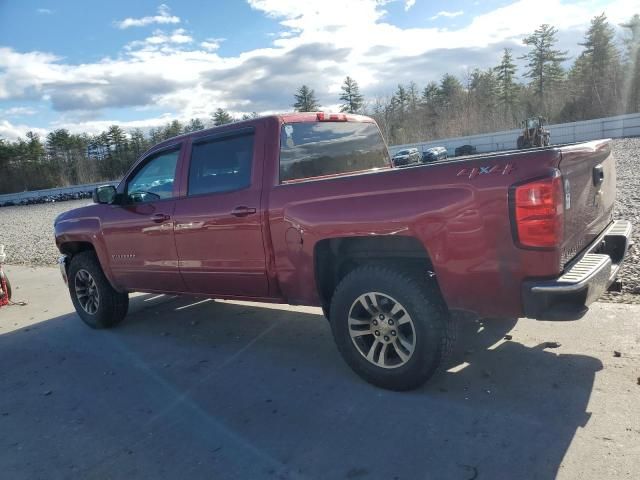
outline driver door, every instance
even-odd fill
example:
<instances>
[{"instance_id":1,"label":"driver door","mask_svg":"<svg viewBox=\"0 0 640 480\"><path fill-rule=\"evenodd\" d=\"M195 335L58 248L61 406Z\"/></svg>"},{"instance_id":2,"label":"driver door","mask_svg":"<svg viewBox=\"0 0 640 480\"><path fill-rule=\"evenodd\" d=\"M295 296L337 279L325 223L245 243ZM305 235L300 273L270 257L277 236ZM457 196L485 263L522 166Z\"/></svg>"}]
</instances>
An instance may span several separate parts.
<instances>
[{"instance_id":1,"label":"driver door","mask_svg":"<svg viewBox=\"0 0 640 480\"><path fill-rule=\"evenodd\" d=\"M141 162L131 174L127 177L122 201L117 205L110 205L111 210L103 222L102 229L106 246L110 259L111 269L117 283L131 291L184 292L185 288L179 269L174 236L174 222L173 217L179 182L176 179L182 145L176 145L152 154Z\"/></svg>"}]
</instances>

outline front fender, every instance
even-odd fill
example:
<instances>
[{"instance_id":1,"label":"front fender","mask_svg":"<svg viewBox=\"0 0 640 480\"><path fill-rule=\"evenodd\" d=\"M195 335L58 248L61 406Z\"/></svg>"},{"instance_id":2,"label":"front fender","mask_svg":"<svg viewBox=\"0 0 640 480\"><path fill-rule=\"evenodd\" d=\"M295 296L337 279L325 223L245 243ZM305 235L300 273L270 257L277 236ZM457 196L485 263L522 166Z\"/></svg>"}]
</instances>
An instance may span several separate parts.
<instances>
[{"instance_id":1,"label":"front fender","mask_svg":"<svg viewBox=\"0 0 640 480\"><path fill-rule=\"evenodd\" d=\"M69 249L65 249L65 245L72 244L82 243L91 245L95 252L104 274L115 290L122 292L125 290L119 285L110 268L110 260L102 232L100 219L97 217L82 217L80 218L67 218L59 219L55 225L55 236L56 244L61 253L66 254L70 254Z\"/></svg>"}]
</instances>

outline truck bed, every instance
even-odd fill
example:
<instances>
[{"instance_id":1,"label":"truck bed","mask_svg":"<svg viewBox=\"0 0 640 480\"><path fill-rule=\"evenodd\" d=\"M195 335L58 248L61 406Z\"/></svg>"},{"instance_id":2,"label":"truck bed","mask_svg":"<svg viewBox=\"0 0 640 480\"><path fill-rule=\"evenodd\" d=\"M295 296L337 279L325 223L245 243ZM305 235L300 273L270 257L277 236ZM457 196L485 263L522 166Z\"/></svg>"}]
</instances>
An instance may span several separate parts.
<instances>
[{"instance_id":1,"label":"truck bed","mask_svg":"<svg viewBox=\"0 0 640 480\"><path fill-rule=\"evenodd\" d=\"M328 236L406 236L420 239L427 252L445 299L450 308L500 315L522 315L520 285L528 278L550 278L559 276L567 263L609 223L614 199L608 187L615 185L615 169L607 140L547 148L476 155L408 167L323 179L314 179L289 185L280 185L271 192L269 214L277 270L284 296L297 303L320 302L312 284L305 280L305 272L313 272L314 246ZM519 248L514 241L509 203L510 187L521 182L551 174L567 164L576 178L569 182L575 200L568 216L567 235L561 249L535 250ZM601 208L587 219L584 209L575 206L582 199L579 191L585 184L584 172L575 173L578 165L591 168L593 164L605 160L612 171ZM304 231L304 242L300 251L294 253L285 240L287 230L293 227Z\"/></svg>"}]
</instances>

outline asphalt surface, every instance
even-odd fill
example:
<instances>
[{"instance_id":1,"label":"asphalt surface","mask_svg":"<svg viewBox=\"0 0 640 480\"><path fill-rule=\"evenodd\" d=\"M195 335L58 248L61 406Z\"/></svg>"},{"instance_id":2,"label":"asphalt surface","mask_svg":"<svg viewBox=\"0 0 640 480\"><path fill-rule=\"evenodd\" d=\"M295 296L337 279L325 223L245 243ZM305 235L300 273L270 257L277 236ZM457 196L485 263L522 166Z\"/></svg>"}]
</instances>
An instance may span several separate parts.
<instances>
[{"instance_id":1,"label":"asphalt surface","mask_svg":"<svg viewBox=\"0 0 640 480\"><path fill-rule=\"evenodd\" d=\"M597 303L585 318L576 322L541 322L509 319L462 322L460 346L447 371L417 391L402 394L380 390L361 381L341 360L319 309L143 295L132 298L130 314L122 325L110 331L93 331L83 325L74 312L56 268L10 266L6 268L14 286L14 299L28 305L0 308L0 477L10 479L205 478L228 479L461 479L640 478L640 306Z\"/></svg>"}]
</instances>

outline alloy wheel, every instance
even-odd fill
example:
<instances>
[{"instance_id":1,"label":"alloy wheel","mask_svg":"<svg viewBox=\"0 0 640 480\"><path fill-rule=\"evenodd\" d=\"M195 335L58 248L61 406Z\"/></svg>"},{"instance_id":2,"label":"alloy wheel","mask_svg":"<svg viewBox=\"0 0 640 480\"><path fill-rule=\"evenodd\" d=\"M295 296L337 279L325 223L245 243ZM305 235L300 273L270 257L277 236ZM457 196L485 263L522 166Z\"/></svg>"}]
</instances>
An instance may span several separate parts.
<instances>
[{"instance_id":1,"label":"alloy wheel","mask_svg":"<svg viewBox=\"0 0 640 480\"><path fill-rule=\"evenodd\" d=\"M368 292L358 297L353 303L349 311L348 324L349 332L352 342L363 357L376 366L389 369L401 367L407 363L413 354L416 344L416 330L410 315L401 303L389 295L377 292Z\"/></svg>"},{"instance_id":2,"label":"alloy wheel","mask_svg":"<svg viewBox=\"0 0 640 480\"><path fill-rule=\"evenodd\" d=\"M98 289L95 281L91 274L87 270L81 269L76 273L74 281L76 297L82 309L88 314L93 315L98 311L99 303L100 299Z\"/></svg>"}]
</instances>

